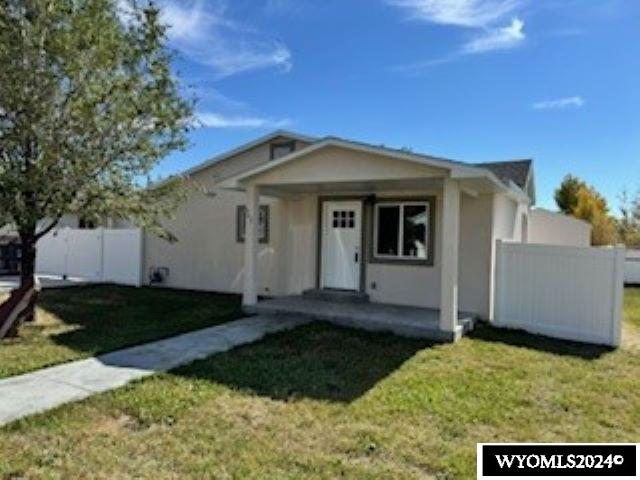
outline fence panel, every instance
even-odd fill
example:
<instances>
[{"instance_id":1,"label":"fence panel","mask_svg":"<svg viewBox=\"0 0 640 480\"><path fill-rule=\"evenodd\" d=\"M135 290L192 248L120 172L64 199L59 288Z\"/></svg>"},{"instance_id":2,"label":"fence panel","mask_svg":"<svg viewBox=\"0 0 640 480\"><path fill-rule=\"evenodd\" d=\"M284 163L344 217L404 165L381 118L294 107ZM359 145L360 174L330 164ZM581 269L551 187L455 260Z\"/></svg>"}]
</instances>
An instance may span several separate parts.
<instances>
[{"instance_id":1,"label":"fence panel","mask_svg":"<svg viewBox=\"0 0 640 480\"><path fill-rule=\"evenodd\" d=\"M53 231L37 242L36 272L43 274L59 274L66 271L67 239L67 229L62 229Z\"/></svg>"},{"instance_id":2,"label":"fence panel","mask_svg":"<svg viewBox=\"0 0 640 480\"><path fill-rule=\"evenodd\" d=\"M496 282L496 324L505 327L525 329L530 332L571 340L616 346L620 344L623 292L624 248L605 249L508 243L498 242Z\"/></svg>"},{"instance_id":3,"label":"fence panel","mask_svg":"<svg viewBox=\"0 0 640 480\"><path fill-rule=\"evenodd\" d=\"M625 283L632 285L640 285L640 250L627 250L625 262Z\"/></svg>"},{"instance_id":4,"label":"fence panel","mask_svg":"<svg viewBox=\"0 0 640 480\"><path fill-rule=\"evenodd\" d=\"M74 277L93 282L107 282L128 285L141 286L142 248L142 229L106 229L100 228L92 230L63 228L52 232L39 240L36 267L37 273Z\"/></svg>"},{"instance_id":5,"label":"fence panel","mask_svg":"<svg viewBox=\"0 0 640 480\"><path fill-rule=\"evenodd\" d=\"M67 231L67 256L66 275L70 277L75 277L85 279L88 281L103 281L102 268L102 229L88 230L74 229Z\"/></svg>"},{"instance_id":6,"label":"fence panel","mask_svg":"<svg viewBox=\"0 0 640 480\"><path fill-rule=\"evenodd\" d=\"M105 281L126 285L140 286L142 277L142 231L139 229L124 229L120 230L104 230L103 249L103 264L104 268L103 277Z\"/></svg>"}]
</instances>

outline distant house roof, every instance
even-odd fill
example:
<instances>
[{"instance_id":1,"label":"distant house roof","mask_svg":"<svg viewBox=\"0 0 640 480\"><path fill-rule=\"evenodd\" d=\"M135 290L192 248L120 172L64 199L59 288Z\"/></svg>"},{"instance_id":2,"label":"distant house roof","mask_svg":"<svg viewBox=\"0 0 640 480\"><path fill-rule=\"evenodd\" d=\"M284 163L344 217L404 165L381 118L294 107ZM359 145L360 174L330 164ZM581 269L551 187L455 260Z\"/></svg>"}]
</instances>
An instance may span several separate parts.
<instances>
[{"instance_id":1,"label":"distant house roof","mask_svg":"<svg viewBox=\"0 0 640 480\"><path fill-rule=\"evenodd\" d=\"M501 180L506 183L512 181L519 187L524 190L527 186L527 182L529 178L532 164L532 160L528 159L518 160L495 162L478 163L473 165L478 167L488 169Z\"/></svg>"}]
</instances>

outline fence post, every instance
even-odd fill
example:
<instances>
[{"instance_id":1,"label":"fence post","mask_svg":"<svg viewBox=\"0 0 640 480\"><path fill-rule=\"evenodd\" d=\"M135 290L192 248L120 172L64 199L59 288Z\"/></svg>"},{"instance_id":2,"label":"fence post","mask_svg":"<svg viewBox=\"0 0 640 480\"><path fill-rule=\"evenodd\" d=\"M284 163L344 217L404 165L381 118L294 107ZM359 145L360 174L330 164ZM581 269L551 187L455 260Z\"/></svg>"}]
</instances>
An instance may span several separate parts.
<instances>
[{"instance_id":1,"label":"fence post","mask_svg":"<svg viewBox=\"0 0 640 480\"><path fill-rule=\"evenodd\" d=\"M620 346L621 342L622 319L623 313L624 291L624 272L626 251L624 245L619 245L614 248L614 260L613 277L612 281L613 285L613 300L611 344L616 347Z\"/></svg>"},{"instance_id":2,"label":"fence post","mask_svg":"<svg viewBox=\"0 0 640 480\"><path fill-rule=\"evenodd\" d=\"M63 239L64 263L63 274L63 278L67 278L69 273L69 240L70 232L69 227L65 227L62 231L64 234Z\"/></svg>"},{"instance_id":3,"label":"fence post","mask_svg":"<svg viewBox=\"0 0 640 480\"><path fill-rule=\"evenodd\" d=\"M141 228L137 228L138 242L138 253L139 251L138 260L139 264L138 273L138 277L136 286L140 288L143 284L144 279L145 255L145 231Z\"/></svg>"},{"instance_id":4,"label":"fence post","mask_svg":"<svg viewBox=\"0 0 640 480\"><path fill-rule=\"evenodd\" d=\"M501 294L502 288L501 288L503 260L502 258L503 254L503 239L497 239L496 242L494 276L494 289L493 287L494 301L493 321L497 326L501 321L501 315L502 305Z\"/></svg>"},{"instance_id":5,"label":"fence post","mask_svg":"<svg viewBox=\"0 0 640 480\"><path fill-rule=\"evenodd\" d=\"M98 228L99 238L100 271L99 277L101 282L105 282L109 281L105 277L105 257L104 253L105 247L105 230L102 226Z\"/></svg>"}]
</instances>

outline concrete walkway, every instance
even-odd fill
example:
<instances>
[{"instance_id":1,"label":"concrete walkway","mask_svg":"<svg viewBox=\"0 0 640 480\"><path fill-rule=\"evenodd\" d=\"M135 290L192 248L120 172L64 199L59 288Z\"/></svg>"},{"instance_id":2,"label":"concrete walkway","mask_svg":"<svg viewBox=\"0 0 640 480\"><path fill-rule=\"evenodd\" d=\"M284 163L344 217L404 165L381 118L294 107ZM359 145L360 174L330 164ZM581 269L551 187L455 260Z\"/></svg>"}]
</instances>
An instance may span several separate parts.
<instances>
[{"instance_id":1,"label":"concrete walkway","mask_svg":"<svg viewBox=\"0 0 640 480\"><path fill-rule=\"evenodd\" d=\"M36 274L36 284L38 289L61 288L82 286L99 283L98 282L79 277L70 277L64 278L60 276L40 274ZM0 276L0 293L8 293L19 286L20 279L16 276L4 276Z\"/></svg>"},{"instance_id":2,"label":"concrete walkway","mask_svg":"<svg viewBox=\"0 0 640 480\"><path fill-rule=\"evenodd\" d=\"M294 328L310 321L302 317L259 315L196 331L166 339L40 370L35 372L0 380L0 426L22 417L49 410L64 404L123 386L131 381L169 370L230 349L237 346L254 342L269 334Z\"/></svg>"}]
</instances>

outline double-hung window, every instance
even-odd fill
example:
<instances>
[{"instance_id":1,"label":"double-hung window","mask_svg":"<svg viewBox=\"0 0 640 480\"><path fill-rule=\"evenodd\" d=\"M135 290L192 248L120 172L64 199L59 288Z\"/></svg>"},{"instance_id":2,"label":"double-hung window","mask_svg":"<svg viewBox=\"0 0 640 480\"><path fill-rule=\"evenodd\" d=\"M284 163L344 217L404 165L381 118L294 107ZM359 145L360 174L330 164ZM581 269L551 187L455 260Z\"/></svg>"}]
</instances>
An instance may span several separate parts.
<instances>
[{"instance_id":1,"label":"double-hung window","mask_svg":"<svg viewBox=\"0 0 640 480\"><path fill-rule=\"evenodd\" d=\"M421 261L428 262L432 257L430 250L430 227L431 203L427 201L402 201L400 202L380 202L375 205L374 216L374 246L373 255L374 259L406 261Z\"/></svg>"}]
</instances>

